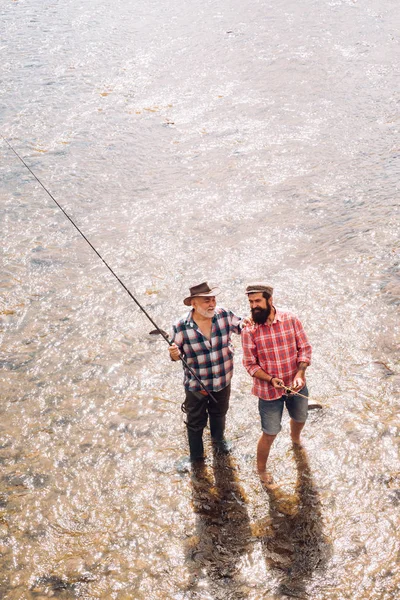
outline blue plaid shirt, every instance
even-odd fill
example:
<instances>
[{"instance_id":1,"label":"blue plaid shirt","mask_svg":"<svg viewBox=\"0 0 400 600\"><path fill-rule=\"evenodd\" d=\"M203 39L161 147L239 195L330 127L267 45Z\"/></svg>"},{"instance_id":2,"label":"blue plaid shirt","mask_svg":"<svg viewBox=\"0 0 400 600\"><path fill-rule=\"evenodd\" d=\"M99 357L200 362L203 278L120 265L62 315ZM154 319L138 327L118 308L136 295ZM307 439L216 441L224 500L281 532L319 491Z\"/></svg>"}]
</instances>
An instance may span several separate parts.
<instances>
[{"instance_id":1,"label":"blue plaid shirt","mask_svg":"<svg viewBox=\"0 0 400 600\"><path fill-rule=\"evenodd\" d=\"M231 333L241 334L241 318L230 311L220 307L216 307L214 316L212 320L211 339L209 340L202 334L192 317L193 308L186 317L180 320L173 326L173 333L171 341L176 344L186 361L209 391L218 391L224 388L230 383L233 373L233 359L234 351L231 341ZM192 392L197 392L203 389L187 368L184 365L184 388Z\"/></svg>"}]
</instances>

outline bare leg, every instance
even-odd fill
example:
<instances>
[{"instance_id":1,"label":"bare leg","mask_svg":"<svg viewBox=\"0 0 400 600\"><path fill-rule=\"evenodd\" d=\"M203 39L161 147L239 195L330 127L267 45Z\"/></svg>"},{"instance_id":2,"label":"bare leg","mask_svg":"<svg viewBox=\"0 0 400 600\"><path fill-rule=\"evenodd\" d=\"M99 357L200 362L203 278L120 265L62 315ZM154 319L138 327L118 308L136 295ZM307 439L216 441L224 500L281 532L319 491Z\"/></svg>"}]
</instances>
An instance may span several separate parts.
<instances>
[{"instance_id":1,"label":"bare leg","mask_svg":"<svg viewBox=\"0 0 400 600\"><path fill-rule=\"evenodd\" d=\"M271 447L276 435L270 435L263 432L258 442L257 449L257 468L259 475L261 479L264 483L272 483L272 478L266 471L266 465Z\"/></svg>"},{"instance_id":2,"label":"bare leg","mask_svg":"<svg viewBox=\"0 0 400 600\"><path fill-rule=\"evenodd\" d=\"M290 419L290 424L291 438L294 444L301 444L300 437L301 432L304 426L304 423L297 422L292 419Z\"/></svg>"}]
</instances>

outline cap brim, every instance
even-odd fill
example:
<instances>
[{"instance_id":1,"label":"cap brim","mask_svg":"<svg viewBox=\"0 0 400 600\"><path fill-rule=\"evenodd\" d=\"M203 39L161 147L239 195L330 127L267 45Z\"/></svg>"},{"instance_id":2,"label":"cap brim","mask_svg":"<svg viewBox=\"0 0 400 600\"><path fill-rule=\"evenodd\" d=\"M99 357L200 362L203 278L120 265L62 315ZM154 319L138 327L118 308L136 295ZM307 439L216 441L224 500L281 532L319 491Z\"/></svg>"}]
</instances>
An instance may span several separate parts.
<instances>
[{"instance_id":1,"label":"cap brim","mask_svg":"<svg viewBox=\"0 0 400 600\"><path fill-rule=\"evenodd\" d=\"M250 289L245 291L246 294L262 293L266 292L271 295L273 294L273 290L272 288L268 289L262 289L255 287L254 289Z\"/></svg>"}]
</instances>

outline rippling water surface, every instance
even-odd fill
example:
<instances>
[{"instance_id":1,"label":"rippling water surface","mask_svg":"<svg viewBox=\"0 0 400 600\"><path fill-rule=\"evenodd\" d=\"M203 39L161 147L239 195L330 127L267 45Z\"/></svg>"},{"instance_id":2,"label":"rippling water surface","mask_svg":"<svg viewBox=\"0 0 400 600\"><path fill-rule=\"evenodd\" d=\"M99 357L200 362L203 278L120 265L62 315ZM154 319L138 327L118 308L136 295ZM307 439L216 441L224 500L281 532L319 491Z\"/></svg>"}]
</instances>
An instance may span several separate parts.
<instances>
[{"instance_id":1,"label":"rippling water surface","mask_svg":"<svg viewBox=\"0 0 400 600\"><path fill-rule=\"evenodd\" d=\"M1 134L12 144L163 329L185 312L182 300L191 284L207 279L221 286L220 303L243 315L248 311L243 290L248 279L264 278L274 283L277 306L286 306L301 317L315 350L308 380L312 396L325 407L311 413L304 435L304 450L294 452L289 442L287 419L273 448L270 465L279 486L266 493L253 471L259 419L238 340L228 432L235 445L231 457L213 457L207 436L208 457L204 468L191 474L180 467L187 450L183 426L181 368L168 360L166 342L147 333L153 328L5 142L1 140L2 322L0 433L0 597L6 600L97 598L104 600L153 599L196 600L306 598L317 600L393 600L399 596L399 324L399 36L400 9L397 0L260 0L249 3L236 0L96 0L2 0L1 5Z\"/></svg>"}]
</instances>

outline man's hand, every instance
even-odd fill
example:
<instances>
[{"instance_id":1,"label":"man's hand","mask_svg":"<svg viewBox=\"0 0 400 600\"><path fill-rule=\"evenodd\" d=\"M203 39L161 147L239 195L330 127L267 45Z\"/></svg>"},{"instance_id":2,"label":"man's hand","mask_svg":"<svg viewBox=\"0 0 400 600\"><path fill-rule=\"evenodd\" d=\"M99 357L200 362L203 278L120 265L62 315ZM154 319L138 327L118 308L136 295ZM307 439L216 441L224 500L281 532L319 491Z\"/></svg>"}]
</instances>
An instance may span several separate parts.
<instances>
[{"instance_id":1,"label":"man's hand","mask_svg":"<svg viewBox=\"0 0 400 600\"><path fill-rule=\"evenodd\" d=\"M284 387L284 382L282 379L275 377L274 377L271 382L270 382L273 387L277 389L282 388L283 385Z\"/></svg>"},{"instance_id":2,"label":"man's hand","mask_svg":"<svg viewBox=\"0 0 400 600\"><path fill-rule=\"evenodd\" d=\"M241 323L242 329L251 327L254 325L254 321L253 320L251 317L244 317Z\"/></svg>"},{"instance_id":3,"label":"man's hand","mask_svg":"<svg viewBox=\"0 0 400 600\"><path fill-rule=\"evenodd\" d=\"M292 388L294 391L298 391L302 389L306 384L304 372L300 371L296 374L296 375L293 381Z\"/></svg>"},{"instance_id":4,"label":"man's hand","mask_svg":"<svg viewBox=\"0 0 400 600\"><path fill-rule=\"evenodd\" d=\"M169 348L169 351L171 360L176 361L180 359L180 352L176 344L173 343Z\"/></svg>"}]
</instances>

